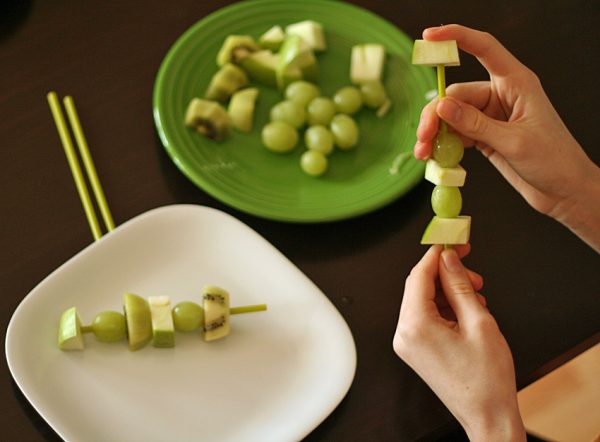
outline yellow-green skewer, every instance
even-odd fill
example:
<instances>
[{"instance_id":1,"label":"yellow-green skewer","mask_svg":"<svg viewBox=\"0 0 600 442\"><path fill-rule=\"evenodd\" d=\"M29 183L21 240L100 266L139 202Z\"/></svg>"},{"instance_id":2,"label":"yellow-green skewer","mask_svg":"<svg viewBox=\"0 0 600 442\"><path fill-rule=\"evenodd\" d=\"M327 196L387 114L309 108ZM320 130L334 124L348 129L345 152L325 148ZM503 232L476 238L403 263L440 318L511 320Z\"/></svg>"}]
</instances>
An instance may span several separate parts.
<instances>
[{"instance_id":1,"label":"yellow-green skewer","mask_svg":"<svg viewBox=\"0 0 600 442\"><path fill-rule=\"evenodd\" d=\"M260 304L256 305L250 305L246 306L234 307L230 308L230 314L235 315L233 314L253 313L251 312L266 311L267 309L267 305L265 304Z\"/></svg>"},{"instance_id":2,"label":"yellow-green skewer","mask_svg":"<svg viewBox=\"0 0 600 442\"><path fill-rule=\"evenodd\" d=\"M83 207L95 240L99 240L102 235L97 217L96 217L91 199L85 183L83 175L77 159L76 153L57 96L56 92L51 92L47 94L47 99L61 140Z\"/></svg>"},{"instance_id":3,"label":"yellow-green skewer","mask_svg":"<svg viewBox=\"0 0 600 442\"><path fill-rule=\"evenodd\" d=\"M445 70L445 66L442 64L437 65L437 74L438 96L439 99L446 97L446 87ZM447 128L446 124L442 119L440 122L440 132L446 132Z\"/></svg>"},{"instance_id":4,"label":"yellow-green skewer","mask_svg":"<svg viewBox=\"0 0 600 442\"><path fill-rule=\"evenodd\" d=\"M115 227L113 219L110 211L91 156L88 145L81 126L74 102L71 96L66 96L63 101L74 135L78 145L80 154L82 158L89 180L104 221L107 231L112 231Z\"/></svg>"}]
</instances>

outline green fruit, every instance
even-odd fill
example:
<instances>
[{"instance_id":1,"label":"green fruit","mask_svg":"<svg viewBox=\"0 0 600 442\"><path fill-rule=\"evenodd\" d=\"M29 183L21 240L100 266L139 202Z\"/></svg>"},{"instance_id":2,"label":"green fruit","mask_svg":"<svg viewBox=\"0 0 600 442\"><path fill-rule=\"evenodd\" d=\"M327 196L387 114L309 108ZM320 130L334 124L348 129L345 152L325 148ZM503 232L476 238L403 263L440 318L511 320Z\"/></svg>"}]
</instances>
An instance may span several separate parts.
<instances>
[{"instance_id":1,"label":"green fruit","mask_svg":"<svg viewBox=\"0 0 600 442\"><path fill-rule=\"evenodd\" d=\"M211 341L223 338L229 334L230 330L230 308L229 293L223 289L215 286L208 285L203 288L204 331L204 341Z\"/></svg>"},{"instance_id":2,"label":"green fruit","mask_svg":"<svg viewBox=\"0 0 600 442\"><path fill-rule=\"evenodd\" d=\"M252 131L253 125L255 106L259 91L257 88L246 88L234 93L229 103L228 112L230 119L234 127L243 132L247 133Z\"/></svg>"},{"instance_id":3,"label":"green fruit","mask_svg":"<svg viewBox=\"0 0 600 442\"><path fill-rule=\"evenodd\" d=\"M425 230L421 240L421 244L446 244L450 245L459 244L467 244L469 241L471 220L471 216L461 216L454 218L443 218L435 215Z\"/></svg>"},{"instance_id":4,"label":"green fruit","mask_svg":"<svg viewBox=\"0 0 600 442\"><path fill-rule=\"evenodd\" d=\"M170 305L170 298L167 296L150 296L148 300L151 316L153 343L154 347L165 348L174 347L175 343L175 337L173 320Z\"/></svg>"},{"instance_id":5,"label":"green fruit","mask_svg":"<svg viewBox=\"0 0 600 442\"><path fill-rule=\"evenodd\" d=\"M63 312L60 319L58 334L58 345L61 350L84 350L85 345L81 328L81 322L76 307L72 307Z\"/></svg>"},{"instance_id":6,"label":"green fruit","mask_svg":"<svg viewBox=\"0 0 600 442\"><path fill-rule=\"evenodd\" d=\"M464 147L459 136L453 133L445 131L440 131L433 142L432 157L441 167L450 168L458 166L464 155Z\"/></svg>"},{"instance_id":7,"label":"green fruit","mask_svg":"<svg viewBox=\"0 0 600 442\"><path fill-rule=\"evenodd\" d=\"M205 136L216 141L221 141L226 138L229 132L231 124L231 120L225 108L219 103L215 101L193 98L190 102L186 111L185 118L185 124Z\"/></svg>"},{"instance_id":8,"label":"green fruit","mask_svg":"<svg viewBox=\"0 0 600 442\"><path fill-rule=\"evenodd\" d=\"M449 66L456 66L460 65L459 53L456 40L435 41L423 40L416 40L414 43L412 57L412 63L418 65L423 65L433 67L440 65Z\"/></svg>"},{"instance_id":9,"label":"green fruit","mask_svg":"<svg viewBox=\"0 0 600 442\"><path fill-rule=\"evenodd\" d=\"M445 218L453 218L459 215L462 208L462 198L461 193L458 187L453 187L438 185L432 191L431 202L433 210L437 216Z\"/></svg>"},{"instance_id":10,"label":"green fruit","mask_svg":"<svg viewBox=\"0 0 600 442\"><path fill-rule=\"evenodd\" d=\"M264 126L261 136L262 136L262 141L266 148L274 152L281 153L289 152L295 148L298 142L298 133L296 129L288 123L281 121L273 121Z\"/></svg>"},{"instance_id":11,"label":"green fruit","mask_svg":"<svg viewBox=\"0 0 600 442\"><path fill-rule=\"evenodd\" d=\"M126 337L126 333L127 331L125 318L123 314L115 311L105 311L96 315L92 323L92 329L95 336L100 342L116 342Z\"/></svg>"},{"instance_id":12,"label":"green fruit","mask_svg":"<svg viewBox=\"0 0 600 442\"><path fill-rule=\"evenodd\" d=\"M216 61L218 66L223 66L229 63L239 64L242 61L252 53L260 49L258 45L251 36L245 35L230 35L225 40L221 48L218 53Z\"/></svg>"},{"instance_id":13,"label":"green fruit","mask_svg":"<svg viewBox=\"0 0 600 442\"><path fill-rule=\"evenodd\" d=\"M206 92L205 97L209 100L213 100L221 102L226 102L234 92L248 84L249 80L247 75L244 70L231 63L227 63L220 68L212 77Z\"/></svg>"},{"instance_id":14,"label":"green fruit","mask_svg":"<svg viewBox=\"0 0 600 442\"><path fill-rule=\"evenodd\" d=\"M172 312L173 322L176 330L184 332L190 332L204 326L204 312L201 306L193 302L188 301L184 301L179 303L174 307Z\"/></svg>"},{"instance_id":15,"label":"green fruit","mask_svg":"<svg viewBox=\"0 0 600 442\"><path fill-rule=\"evenodd\" d=\"M129 349L133 351L143 348L152 338L152 322L149 304L144 298L134 294L126 293L124 296L124 309L128 333Z\"/></svg>"}]
</instances>

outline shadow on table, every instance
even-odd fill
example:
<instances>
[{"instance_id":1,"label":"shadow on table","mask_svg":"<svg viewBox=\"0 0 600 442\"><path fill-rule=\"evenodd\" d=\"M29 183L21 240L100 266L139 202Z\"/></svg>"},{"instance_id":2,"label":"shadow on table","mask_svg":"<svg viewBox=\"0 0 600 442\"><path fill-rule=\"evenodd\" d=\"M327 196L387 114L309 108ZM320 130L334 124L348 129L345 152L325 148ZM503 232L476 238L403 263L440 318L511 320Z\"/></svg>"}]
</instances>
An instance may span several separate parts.
<instances>
[{"instance_id":1,"label":"shadow on table","mask_svg":"<svg viewBox=\"0 0 600 442\"><path fill-rule=\"evenodd\" d=\"M32 8L33 0L0 0L0 42L1 42L15 32L28 16Z\"/></svg>"}]
</instances>

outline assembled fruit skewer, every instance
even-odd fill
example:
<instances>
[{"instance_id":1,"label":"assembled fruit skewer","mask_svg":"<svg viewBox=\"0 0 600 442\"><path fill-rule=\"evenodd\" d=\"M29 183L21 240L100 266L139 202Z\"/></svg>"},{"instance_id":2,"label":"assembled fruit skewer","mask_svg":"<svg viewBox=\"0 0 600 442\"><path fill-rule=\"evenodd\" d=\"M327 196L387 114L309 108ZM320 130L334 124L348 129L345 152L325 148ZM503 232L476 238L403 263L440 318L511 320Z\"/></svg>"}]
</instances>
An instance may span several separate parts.
<instances>
[{"instance_id":1,"label":"assembled fruit skewer","mask_svg":"<svg viewBox=\"0 0 600 442\"><path fill-rule=\"evenodd\" d=\"M447 246L455 244L465 244L469 242L471 220L471 216L461 216L462 198L459 188L463 186L466 178L466 172L460 165L464 152L464 147L460 138L457 134L448 131L447 124L442 120L436 137L433 142L432 151L432 157L427 162L425 174L425 179L436 185L432 193L431 202L435 215L426 228L421 241L422 244L443 244ZM412 64L437 67L438 91L438 98L446 97L445 66L456 66L460 64L456 41L436 41L416 40L413 49Z\"/></svg>"},{"instance_id":2,"label":"assembled fruit skewer","mask_svg":"<svg viewBox=\"0 0 600 442\"><path fill-rule=\"evenodd\" d=\"M266 304L261 304L230 308L229 293L223 289L209 284L203 288L202 306L190 301L180 302L171 309L170 297L166 296L151 296L147 300L137 295L129 293L124 294L124 314L114 311L101 312L95 317L91 325L82 325L76 306L70 308L61 315L58 336L58 345L61 350L81 350L85 349L84 333L93 333L100 342L116 342L127 337L130 350L134 351L142 348L152 341L155 347L169 348L175 346L175 331L190 332L202 328L205 342L223 338L230 333L230 315L262 311L267 309Z\"/></svg>"}]
</instances>

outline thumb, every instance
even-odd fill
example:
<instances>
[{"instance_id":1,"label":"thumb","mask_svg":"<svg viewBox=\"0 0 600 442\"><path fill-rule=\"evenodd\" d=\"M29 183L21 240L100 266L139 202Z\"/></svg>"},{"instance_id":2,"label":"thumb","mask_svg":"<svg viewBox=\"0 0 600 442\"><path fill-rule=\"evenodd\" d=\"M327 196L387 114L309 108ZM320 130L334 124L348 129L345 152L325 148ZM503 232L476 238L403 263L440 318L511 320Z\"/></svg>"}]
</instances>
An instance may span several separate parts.
<instances>
[{"instance_id":1,"label":"thumb","mask_svg":"<svg viewBox=\"0 0 600 442\"><path fill-rule=\"evenodd\" d=\"M458 100L452 97L446 97L438 102L436 109L436 113L445 121L461 134L476 141L482 142L495 149L500 139L505 141L509 133L505 122L499 121L489 117L473 106Z\"/></svg>"},{"instance_id":2,"label":"thumb","mask_svg":"<svg viewBox=\"0 0 600 442\"><path fill-rule=\"evenodd\" d=\"M450 306L454 312L459 323L464 323L477 318L486 312L473 288L471 281L467 272L454 249L446 249L442 252L439 267L439 271L442 288Z\"/></svg>"}]
</instances>

